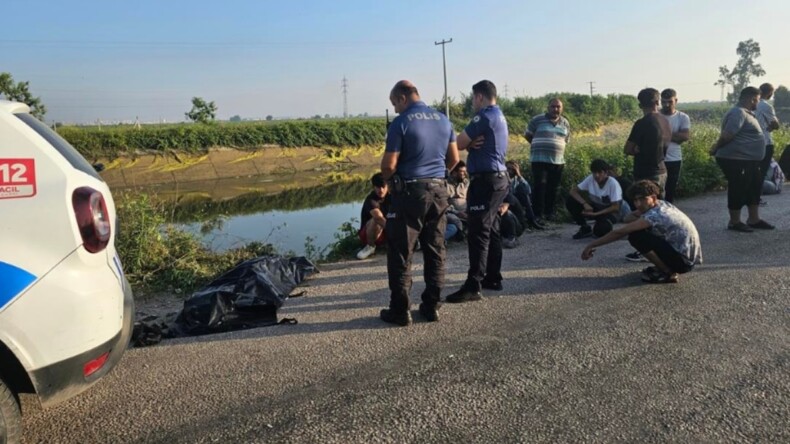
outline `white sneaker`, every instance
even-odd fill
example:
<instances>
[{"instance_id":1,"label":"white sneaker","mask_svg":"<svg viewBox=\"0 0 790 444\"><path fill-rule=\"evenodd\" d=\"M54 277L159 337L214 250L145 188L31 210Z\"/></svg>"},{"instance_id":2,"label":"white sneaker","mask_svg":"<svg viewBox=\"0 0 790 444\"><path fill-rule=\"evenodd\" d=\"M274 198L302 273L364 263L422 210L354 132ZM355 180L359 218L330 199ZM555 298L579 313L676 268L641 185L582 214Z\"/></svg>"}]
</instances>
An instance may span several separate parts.
<instances>
[{"instance_id":1,"label":"white sneaker","mask_svg":"<svg viewBox=\"0 0 790 444\"><path fill-rule=\"evenodd\" d=\"M367 245L361 249L357 254L357 259L362 260L366 259L375 253L376 249L376 246Z\"/></svg>"}]
</instances>

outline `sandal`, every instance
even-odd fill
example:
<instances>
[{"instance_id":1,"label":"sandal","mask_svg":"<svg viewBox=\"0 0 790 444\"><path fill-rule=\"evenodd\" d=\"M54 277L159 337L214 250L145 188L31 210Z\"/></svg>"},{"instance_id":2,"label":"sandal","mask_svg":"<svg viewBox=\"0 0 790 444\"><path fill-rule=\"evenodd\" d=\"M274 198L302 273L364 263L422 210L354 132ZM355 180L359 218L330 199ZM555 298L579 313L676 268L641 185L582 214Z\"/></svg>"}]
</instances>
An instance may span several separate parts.
<instances>
[{"instance_id":1,"label":"sandal","mask_svg":"<svg viewBox=\"0 0 790 444\"><path fill-rule=\"evenodd\" d=\"M742 222L739 222L735 224L728 224L727 229L730 230L747 233L750 233L754 231L751 227L747 225Z\"/></svg>"},{"instance_id":2,"label":"sandal","mask_svg":"<svg viewBox=\"0 0 790 444\"><path fill-rule=\"evenodd\" d=\"M649 273L643 274L641 278L644 282L657 284L674 283L678 283L678 277L677 273L673 273L669 274L662 272L659 270L655 269Z\"/></svg>"},{"instance_id":3,"label":"sandal","mask_svg":"<svg viewBox=\"0 0 790 444\"><path fill-rule=\"evenodd\" d=\"M753 224L747 224L749 228L755 229L759 229L770 230L775 229L775 226L761 219L757 222Z\"/></svg>"}]
</instances>

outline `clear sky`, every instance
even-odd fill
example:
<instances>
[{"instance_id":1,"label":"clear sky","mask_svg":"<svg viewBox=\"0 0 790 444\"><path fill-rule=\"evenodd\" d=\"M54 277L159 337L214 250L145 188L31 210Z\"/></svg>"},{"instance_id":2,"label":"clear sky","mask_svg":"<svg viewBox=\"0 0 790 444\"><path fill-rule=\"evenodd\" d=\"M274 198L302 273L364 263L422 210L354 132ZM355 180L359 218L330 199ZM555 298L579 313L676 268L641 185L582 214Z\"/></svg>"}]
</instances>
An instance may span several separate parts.
<instances>
[{"instance_id":1,"label":"clear sky","mask_svg":"<svg viewBox=\"0 0 790 444\"><path fill-rule=\"evenodd\" d=\"M221 120L237 114L245 118L343 115L342 78L348 78L348 112L382 115L389 106L388 91L398 79L412 79L428 103L442 99L443 87L441 47L433 42L453 38L446 47L449 96L458 97L480 79L493 80L502 95L541 95L555 91L587 93L593 80L596 93L636 93L644 86L676 88L681 101L719 100L718 67L735 65L737 42L752 38L760 44L766 77L752 81L790 85L790 0L657 1L475 1L461 0L381 1L231 0L206 2L174 0L90 1L41 0L33 2L5 2L0 30L0 72L10 72L16 81L26 80L48 108L47 121L83 122L127 120L182 122L193 95L216 102Z\"/></svg>"}]
</instances>

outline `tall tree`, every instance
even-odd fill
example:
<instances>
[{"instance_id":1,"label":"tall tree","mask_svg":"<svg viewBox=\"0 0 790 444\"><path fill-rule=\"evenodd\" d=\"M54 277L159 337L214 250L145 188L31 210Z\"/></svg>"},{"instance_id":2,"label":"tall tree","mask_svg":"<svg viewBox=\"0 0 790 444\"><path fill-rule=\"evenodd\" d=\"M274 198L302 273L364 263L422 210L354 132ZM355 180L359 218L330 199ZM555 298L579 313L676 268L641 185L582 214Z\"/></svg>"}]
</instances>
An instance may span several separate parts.
<instances>
[{"instance_id":1,"label":"tall tree","mask_svg":"<svg viewBox=\"0 0 790 444\"><path fill-rule=\"evenodd\" d=\"M776 108L790 108L790 90L786 87L781 85L775 90L774 97L774 104Z\"/></svg>"},{"instance_id":2,"label":"tall tree","mask_svg":"<svg viewBox=\"0 0 790 444\"><path fill-rule=\"evenodd\" d=\"M723 87L730 84L733 90L727 94L727 100L731 103L735 103L742 89L749 85L749 82L752 76L759 77L765 75L765 71L760 64L756 63L755 60L760 57L761 53L759 43L751 39L739 42L736 52L739 58L736 64L731 70L725 65L719 67L719 80L714 84Z\"/></svg>"},{"instance_id":3,"label":"tall tree","mask_svg":"<svg viewBox=\"0 0 790 444\"><path fill-rule=\"evenodd\" d=\"M207 102L203 99L199 97L192 97L192 108L189 112L185 113L185 116L192 121L200 123L209 123L215 120L215 118L217 107L213 101Z\"/></svg>"},{"instance_id":4,"label":"tall tree","mask_svg":"<svg viewBox=\"0 0 790 444\"><path fill-rule=\"evenodd\" d=\"M33 97L29 90L29 81L15 83L10 73L4 72L0 72L0 95L8 100L20 102L27 104L31 109L31 114L42 120L46 112L46 108L41 101L39 97Z\"/></svg>"}]
</instances>

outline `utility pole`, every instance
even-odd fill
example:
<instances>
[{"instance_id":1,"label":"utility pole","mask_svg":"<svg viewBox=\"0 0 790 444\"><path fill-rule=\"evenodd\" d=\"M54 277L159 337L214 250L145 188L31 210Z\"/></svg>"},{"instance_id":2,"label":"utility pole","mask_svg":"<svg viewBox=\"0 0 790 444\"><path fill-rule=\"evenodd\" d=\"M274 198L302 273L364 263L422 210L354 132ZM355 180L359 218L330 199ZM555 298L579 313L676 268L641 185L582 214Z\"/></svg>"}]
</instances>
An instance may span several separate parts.
<instances>
[{"instance_id":1,"label":"utility pole","mask_svg":"<svg viewBox=\"0 0 790 444\"><path fill-rule=\"evenodd\" d=\"M449 101L447 91L447 83L446 64L445 49L445 45L452 42L452 37L448 40L443 40L439 42L435 42L435 45L441 45L442 47L443 64L444 82L444 90L445 114L449 120Z\"/></svg>"},{"instance_id":2,"label":"utility pole","mask_svg":"<svg viewBox=\"0 0 790 444\"><path fill-rule=\"evenodd\" d=\"M507 82L504 86L504 98L507 99L508 99L508 86Z\"/></svg>"},{"instance_id":3,"label":"utility pole","mask_svg":"<svg viewBox=\"0 0 790 444\"><path fill-rule=\"evenodd\" d=\"M344 118L348 118L347 94L348 90L348 81L346 77L344 76L342 80L341 85L343 93L343 116Z\"/></svg>"},{"instance_id":4,"label":"utility pole","mask_svg":"<svg viewBox=\"0 0 790 444\"><path fill-rule=\"evenodd\" d=\"M594 93L595 88L594 87L594 81L588 81L590 82L586 82L590 85L590 96L592 97Z\"/></svg>"}]
</instances>

